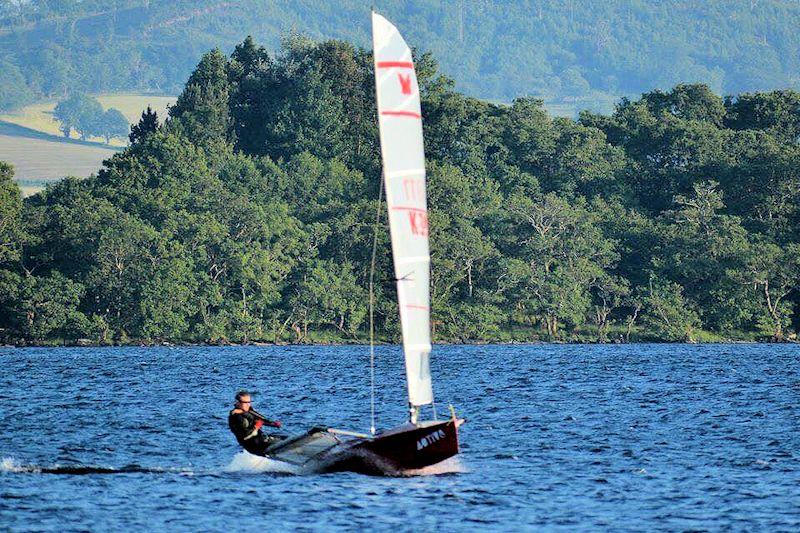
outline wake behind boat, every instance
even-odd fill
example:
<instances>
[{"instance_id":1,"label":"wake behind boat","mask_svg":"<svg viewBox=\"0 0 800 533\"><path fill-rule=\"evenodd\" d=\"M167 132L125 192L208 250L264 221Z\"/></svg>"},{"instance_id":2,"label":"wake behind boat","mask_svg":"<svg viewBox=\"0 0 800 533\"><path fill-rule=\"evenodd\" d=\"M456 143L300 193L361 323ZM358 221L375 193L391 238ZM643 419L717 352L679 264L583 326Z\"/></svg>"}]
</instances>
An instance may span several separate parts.
<instances>
[{"instance_id":1,"label":"wake behind boat","mask_svg":"<svg viewBox=\"0 0 800 533\"><path fill-rule=\"evenodd\" d=\"M464 421L454 414L447 420L435 420L420 421L420 407L433 404L432 378L430 372L430 261L421 103L411 50L395 27L383 17L373 12L372 17L375 84L383 170L383 184L386 194L405 361L409 408L409 422L386 431L375 434L374 409L370 435L324 427L315 427L304 433L280 440L257 449L256 454L306 470L317 471L352 471L373 474L397 474L433 465L459 453L458 428Z\"/></svg>"}]
</instances>

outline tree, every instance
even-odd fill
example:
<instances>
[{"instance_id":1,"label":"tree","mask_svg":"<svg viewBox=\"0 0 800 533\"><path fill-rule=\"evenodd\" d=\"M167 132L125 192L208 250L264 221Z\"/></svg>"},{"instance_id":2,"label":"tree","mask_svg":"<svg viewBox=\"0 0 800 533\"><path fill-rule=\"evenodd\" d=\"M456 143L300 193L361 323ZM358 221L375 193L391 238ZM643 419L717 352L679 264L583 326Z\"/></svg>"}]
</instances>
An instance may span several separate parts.
<instances>
[{"instance_id":1,"label":"tree","mask_svg":"<svg viewBox=\"0 0 800 533\"><path fill-rule=\"evenodd\" d=\"M726 114L725 121L727 127L737 130L753 129L766 131L785 142L796 142L800 137L800 93L794 90L777 90L763 93L744 93L735 97L731 96L727 97L725 101Z\"/></svg>"},{"instance_id":2,"label":"tree","mask_svg":"<svg viewBox=\"0 0 800 533\"><path fill-rule=\"evenodd\" d=\"M102 317L117 335L123 338L133 335L141 335L145 318L142 312L142 292L150 280L154 278L160 262L159 236L156 230L136 217L118 211L113 219L109 219L98 240L92 267L87 276L87 290L92 300L92 311Z\"/></svg>"},{"instance_id":3,"label":"tree","mask_svg":"<svg viewBox=\"0 0 800 533\"><path fill-rule=\"evenodd\" d=\"M108 159L95 177L62 180L22 202L8 166L0 165L0 331L2 339L51 339L79 333L102 342L164 339L253 341L315 338L322 332L336 339L357 338L363 326L373 242L377 243L375 282L376 327L380 337L397 340L399 332L389 234L383 210L375 228L380 166L375 125L372 59L369 52L338 41L318 43L295 37L274 58L248 38L229 58L214 50L202 59L163 126L150 108L130 130L131 145ZM699 327L731 336L786 338L790 324L800 325L796 238L800 229L800 147L785 134L791 130L791 98L725 105L706 86L688 85L647 93L635 101L623 100L610 118L584 112L579 122L550 116L539 99L523 98L506 107L459 94L428 54L414 55L423 103L432 270L430 281L434 339L509 340L520 336L582 339L596 327L597 341L606 341L613 324L627 319L628 336L636 324L639 339L693 340ZM398 177L393 186L418 199L422 191ZM543 74L548 83L561 84L562 66ZM755 112L757 127L729 122ZM593 86L592 74L575 71Z\"/></svg>"},{"instance_id":4,"label":"tree","mask_svg":"<svg viewBox=\"0 0 800 533\"><path fill-rule=\"evenodd\" d=\"M151 134L156 132L159 127L157 113L148 105L147 109L142 112L141 117L138 123L130 126L129 140L131 144L135 144L144 140Z\"/></svg>"},{"instance_id":5,"label":"tree","mask_svg":"<svg viewBox=\"0 0 800 533\"><path fill-rule=\"evenodd\" d=\"M670 114L682 119L708 122L718 127L722 125L726 110L722 99L718 96L705 84L679 84L667 93L657 90L642 95L642 101L646 103L652 114L656 116L664 114Z\"/></svg>"},{"instance_id":6,"label":"tree","mask_svg":"<svg viewBox=\"0 0 800 533\"><path fill-rule=\"evenodd\" d=\"M744 267L744 261L749 252L747 234L738 217L724 214L723 195L715 181L695 183L692 195L677 195L675 199L677 209L666 213L662 220L669 223L660 228L662 243L660 254L652 261L656 270L662 278L677 282L684 290L688 299L695 304L705 326L715 330L747 329L752 320L754 303L741 284L736 282L737 275Z\"/></svg>"},{"instance_id":7,"label":"tree","mask_svg":"<svg viewBox=\"0 0 800 533\"><path fill-rule=\"evenodd\" d=\"M595 282L592 290L594 303L593 315L598 331L598 342L603 343L607 341L607 337L611 314L617 309L628 303L630 294L630 286L626 279L615 276L604 274Z\"/></svg>"},{"instance_id":8,"label":"tree","mask_svg":"<svg viewBox=\"0 0 800 533\"><path fill-rule=\"evenodd\" d=\"M8 111L26 104L32 99L31 88L27 86L26 80L18 66L0 56L0 72L2 72L2 76L0 76L0 110Z\"/></svg>"},{"instance_id":9,"label":"tree","mask_svg":"<svg viewBox=\"0 0 800 533\"><path fill-rule=\"evenodd\" d=\"M521 261L507 275L517 279L512 297L519 302L527 312L539 316L546 327L548 336L557 339L562 322L574 327L580 325L585 318L591 302L589 290L603 274L604 270L612 266L618 258L615 242L604 238L596 224L596 218L587 210L585 201L580 199L572 203L552 193L535 200L519 196L512 197L508 207L509 225L514 233L518 251L514 253Z\"/></svg>"},{"instance_id":10,"label":"tree","mask_svg":"<svg viewBox=\"0 0 800 533\"><path fill-rule=\"evenodd\" d=\"M514 101L511 107L505 115L503 122L503 142L508 148L511 161L523 171L536 176L544 175L548 172L550 160L555 147L556 135L551 119L544 109L542 100L530 98L521 98Z\"/></svg>"},{"instance_id":11,"label":"tree","mask_svg":"<svg viewBox=\"0 0 800 533\"><path fill-rule=\"evenodd\" d=\"M101 134L106 139L106 144L110 144L111 138L118 137L124 138L129 132L130 125L126 117L118 110L114 108L110 108L104 112L99 122L99 128L95 132Z\"/></svg>"},{"instance_id":12,"label":"tree","mask_svg":"<svg viewBox=\"0 0 800 533\"><path fill-rule=\"evenodd\" d=\"M9 163L0 160L0 269L5 263L17 260L21 249L21 238L23 229L21 220L22 202L19 186L13 181L14 167Z\"/></svg>"},{"instance_id":13,"label":"tree","mask_svg":"<svg viewBox=\"0 0 800 533\"><path fill-rule=\"evenodd\" d=\"M664 280L652 275L644 298L645 322L650 325L661 338L671 341L694 342L694 331L700 324L699 318L695 309L683 296L683 288L678 284Z\"/></svg>"},{"instance_id":14,"label":"tree","mask_svg":"<svg viewBox=\"0 0 800 533\"><path fill-rule=\"evenodd\" d=\"M178 121L172 126L177 128L196 144L205 145L209 143L225 142L231 139L231 123L229 106L230 84L228 78L228 60L217 48L204 55L187 82L185 89L179 96L174 106L170 107L169 116Z\"/></svg>"},{"instance_id":15,"label":"tree","mask_svg":"<svg viewBox=\"0 0 800 533\"><path fill-rule=\"evenodd\" d=\"M72 129L78 128L78 118L80 110L81 100L79 95L74 95L69 98L58 103L55 108L53 114L54 118L60 122L60 129L64 137L70 138Z\"/></svg>"},{"instance_id":16,"label":"tree","mask_svg":"<svg viewBox=\"0 0 800 533\"><path fill-rule=\"evenodd\" d=\"M35 342L45 340L57 334L69 334L72 325L76 322L83 322L85 319L77 309L83 293L83 286L68 279L58 272L43 276L24 276L15 302L11 310L16 320L16 324L21 337Z\"/></svg>"},{"instance_id":17,"label":"tree","mask_svg":"<svg viewBox=\"0 0 800 533\"><path fill-rule=\"evenodd\" d=\"M783 248L769 242L759 241L755 245L747 261L746 269L740 277L741 281L752 287L759 293L762 309L758 322L759 329L777 341L782 341L785 336L785 329L791 318L791 305L787 298L794 292L800 290L800 244L791 244Z\"/></svg>"},{"instance_id":18,"label":"tree","mask_svg":"<svg viewBox=\"0 0 800 533\"><path fill-rule=\"evenodd\" d=\"M303 327L303 336L307 337L309 325L332 326L342 333L352 337L355 337L367 314L367 297L363 288L357 282L352 265L345 263L340 265L327 260L314 260L307 270L292 299L292 306Z\"/></svg>"},{"instance_id":19,"label":"tree","mask_svg":"<svg viewBox=\"0 0 800 533\"><path fill-rule=\"evenodd\" d=\"M89 96L81 94L75 94L64 100L58 103L53 112L55 119L61 123L60 128L65 137L69 137L72 129L76 130L84 140L93 135L99 134L102 130L101 123L102 125L103 110L102 105L95 99Z\"/></svg>"}]
</instances>

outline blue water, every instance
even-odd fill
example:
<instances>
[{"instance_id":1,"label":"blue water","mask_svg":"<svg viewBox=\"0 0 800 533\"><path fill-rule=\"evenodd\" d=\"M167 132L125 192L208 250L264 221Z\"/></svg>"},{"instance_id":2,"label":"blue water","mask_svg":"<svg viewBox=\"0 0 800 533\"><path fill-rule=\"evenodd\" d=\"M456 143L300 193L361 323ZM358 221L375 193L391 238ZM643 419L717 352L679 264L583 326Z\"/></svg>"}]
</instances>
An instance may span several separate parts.
<instances>
[{"instance_id":1,"label":"blue water","mask_svg":"<svg viewBox=\"0 0 800 533\"><path fill-rule=\"evenodd\" d=\"M363 528L521 530L558 529L670 530L798 530L800 523L800 347L784 345L665 345L565 346L436 346L433 370L440 417L450 402L469 420L462 428L462 456L428 475L405 478L376 478L356 474L290 475L240 453L225 424L231 397L239 387L256 390L256 408L283 421L288 431L300 431L316 422L365 432L369 426L368 356L365 347L241 347L0 349L0 530L72 531L126 529L221 530ZM402 369L397 346L378 349L378 427L387 429L405 418Z\"/></svg>"}]
</instances>

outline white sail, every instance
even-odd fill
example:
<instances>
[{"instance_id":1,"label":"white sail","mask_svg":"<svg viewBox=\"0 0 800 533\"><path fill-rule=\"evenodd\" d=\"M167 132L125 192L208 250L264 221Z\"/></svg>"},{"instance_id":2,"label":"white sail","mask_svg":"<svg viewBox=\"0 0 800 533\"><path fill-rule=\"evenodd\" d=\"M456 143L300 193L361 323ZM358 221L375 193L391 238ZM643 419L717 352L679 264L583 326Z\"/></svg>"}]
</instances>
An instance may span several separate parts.
<instances>
[{"instance_id":1,"label":"white sail","mask_svg":"<svg viewBox=\"0 0 800 533\"><path fill-rule=\"evenodd\" d=\"M430 348L429 270L430 266L422 123L419 91L410 48L394 26L381 16L373 12L372 17L377 102L385 184L402 331L410 405L418 406L433 402L429 360Z\"/></svg>"}]
</instances>

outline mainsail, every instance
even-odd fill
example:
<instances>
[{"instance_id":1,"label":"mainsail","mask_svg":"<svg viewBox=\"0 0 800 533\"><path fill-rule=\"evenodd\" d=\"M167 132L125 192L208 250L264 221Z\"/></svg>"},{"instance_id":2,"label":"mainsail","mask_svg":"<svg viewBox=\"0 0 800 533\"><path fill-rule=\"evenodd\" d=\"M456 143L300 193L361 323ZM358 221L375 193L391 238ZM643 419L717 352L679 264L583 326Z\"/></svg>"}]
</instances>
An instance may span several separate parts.
<instances>
[{"instance_id":1,"label":"mainsail","mask_svg":"<svg viewBox=\"0 0 800 533\"><path fill-rule=\"evenodd\" d=\"M429 360L431 348L430 339L429 249L424 157L420 99L411 51L397 29L382 16L372 13L372 19L377 103L385 185L388 210L408 385L409 403L415 407L433 402Z\"/></svg>"}]
</instances>

